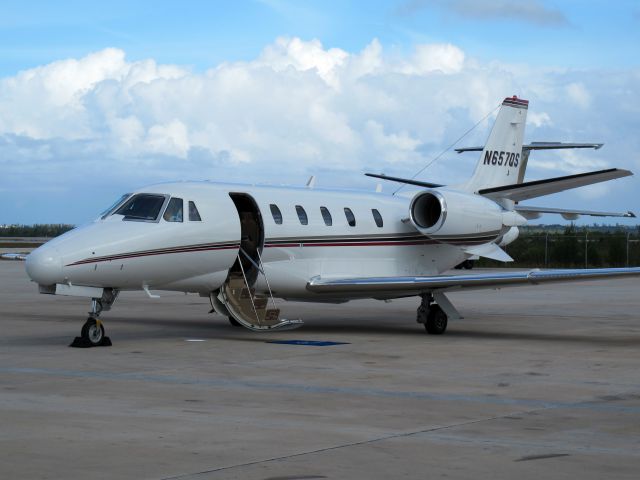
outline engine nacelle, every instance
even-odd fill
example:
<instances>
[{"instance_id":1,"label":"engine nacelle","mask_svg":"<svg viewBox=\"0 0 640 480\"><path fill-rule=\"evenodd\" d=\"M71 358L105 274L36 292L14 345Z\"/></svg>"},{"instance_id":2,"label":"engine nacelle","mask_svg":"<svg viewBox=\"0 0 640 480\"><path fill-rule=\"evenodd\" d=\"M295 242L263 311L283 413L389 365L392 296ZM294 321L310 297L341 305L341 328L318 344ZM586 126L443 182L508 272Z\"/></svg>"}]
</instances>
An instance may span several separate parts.
<instances>
[{"instance_id":1,"label":"engine nacelle","mask_svg":"<svg viewBox=\"0 0 640 480\"><path fill-rule=\"evenodd\" d=\"M516 212L504 212L502 208L493 201L477 195L449 190L434 190L421 191L412 200L410 206L410 219L418 231L424 235L436 239L440 238L480 236L487 238L487 243L500 235L506 220L505 213L512 214ZM505 223L512 223L511 219Z\"/></svg>"}]
</instances>

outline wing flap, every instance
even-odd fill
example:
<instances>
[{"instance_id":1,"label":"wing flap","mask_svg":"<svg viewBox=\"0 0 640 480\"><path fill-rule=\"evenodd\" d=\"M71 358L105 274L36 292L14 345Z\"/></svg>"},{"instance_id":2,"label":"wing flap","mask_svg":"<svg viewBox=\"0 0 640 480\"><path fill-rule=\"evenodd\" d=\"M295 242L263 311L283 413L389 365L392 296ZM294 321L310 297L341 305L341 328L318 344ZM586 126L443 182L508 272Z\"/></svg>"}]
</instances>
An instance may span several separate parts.
<instances>
[{"instance_id":1,"label":"wing flap","mask_svg":"<svg viewBox=\"0 0 640 480\"><path fill-rule=\"evenodd\" d=\"M515 201L520 201L551 194L592 184L611 180L633 175L631 171L613 168L610 169L567 176L507 185L479 190L479 194L490 198L499 199L509 199Z\"/></svg>"},{"instance_id":2,"label":"wing flap","mask_svg":"<svg viewBox=\"0 0 640 480\"><path fill-rule=\"evenodd\" d=\"M593 280L634 276L640 276L640 267L634 268L577 269L557 270L535 270L511 272L484 273L406 277L374 277L333 279L313 278L307 285L307 290L321 294L353 295L360 296L364 295L407 294L415 294L438 291L490 289L531 285L546 283L558 283Z\"/></svg>"}]
</instances>

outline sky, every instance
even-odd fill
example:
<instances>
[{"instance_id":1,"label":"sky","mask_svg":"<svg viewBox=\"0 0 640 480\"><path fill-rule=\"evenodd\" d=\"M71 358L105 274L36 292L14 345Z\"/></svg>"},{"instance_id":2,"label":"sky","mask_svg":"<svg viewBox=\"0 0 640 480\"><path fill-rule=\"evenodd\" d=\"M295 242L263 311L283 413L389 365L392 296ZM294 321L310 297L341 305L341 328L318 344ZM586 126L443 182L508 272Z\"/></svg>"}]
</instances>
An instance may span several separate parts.
<instances>
[{"instance_id":1,"label":"sky","mask_svg":"<svg viewBox=\"0 0 640 480\"><path fill-rule=\"evenodd\" d=\"M287 0L150 2L0 1L0 223L86 223L122 194L147 184L179 180L203 180L302 185L314 174L318 186L375 190L377 181L362 175L367 171L410 177L429 163L418 179L454 185L471 176L478 153L457 154L447 148L475 125L455 146L482 145L488 134L496 107L504 97L515 94L530 101L525 141L605 142L601 151L536 152L530 157L526 181L612 167L640 170L640 1L504 0L291 1ZM632 177L526 202L532 205L613 211L640 210L639 179ZM558 223L559 217L544 216L546 223ZM383 191L392 192L398 185L386 184Z\"/></svg>"}]
</instances>

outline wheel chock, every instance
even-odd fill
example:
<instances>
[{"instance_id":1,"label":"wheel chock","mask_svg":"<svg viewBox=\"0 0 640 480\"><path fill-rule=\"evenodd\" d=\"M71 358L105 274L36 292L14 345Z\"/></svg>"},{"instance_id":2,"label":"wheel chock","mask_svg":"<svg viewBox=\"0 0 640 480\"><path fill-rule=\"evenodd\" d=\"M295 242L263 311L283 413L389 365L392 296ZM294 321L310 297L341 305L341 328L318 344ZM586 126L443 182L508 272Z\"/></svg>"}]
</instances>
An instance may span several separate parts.
<instances>
[{"instance_id":1,"label":"wheel chock","mask_svg":"<svg viewBox=\"0 0 640 480\"><path fill-rule=\"evenodd\" d=\"M89 340L82 337L75 337L74 341L68 346L75 348L89 348L94 347ZM100 347L105 347L112 346L112 343L109 337L104 336L100 344L94 346Z\"/></svg>"}]
</instances>

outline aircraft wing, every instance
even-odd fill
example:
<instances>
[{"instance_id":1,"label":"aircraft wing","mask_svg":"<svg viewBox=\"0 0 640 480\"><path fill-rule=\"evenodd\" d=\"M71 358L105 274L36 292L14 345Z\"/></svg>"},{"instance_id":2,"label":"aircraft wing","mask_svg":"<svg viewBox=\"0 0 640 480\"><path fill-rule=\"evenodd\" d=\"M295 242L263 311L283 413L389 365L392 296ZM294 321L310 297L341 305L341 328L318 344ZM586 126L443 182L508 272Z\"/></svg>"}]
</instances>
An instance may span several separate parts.
<instances>
[{"instance_id":1,"label":"aircraft wing","mask_svg":"<svg viewBox=\"0 0 640 480\"><path fill-rule=\"evenodd\" d=\"M560 214L565 219L570 220L574 220L581 216L610 217L635 218L637 216L632 212L606 212L598 211L578 210L558 208L542 207L516 205L514 210L528 219L534 219L538 218L543 214Z\"/></svg>"},{"instance_id":2,"label":"aircraft wing","mask_svg":"<svg viewBox=\"0 0 640 480\"><path fill-rule=\"evenodd\" d=\"M372 277L333 279L313 278L307 285L307 290L321 294L341 296L384 297L390 294L409 295L432 292L444 292L456 290L467 290L490 289L542 284L593 280L633 276L640 276L640 267L629 268L580 269L511 271L507 272L405 277Z\"/></svg>"},{"instance_id":3,"label":"aircraft wing","mask_svg":"<svg viewBox=\"0 0 640 480\"><path fill-rule=\"evenodd\" d=\"M613 168L604 170L566 176L526 182L490 188L482 189L478 191L479 194L490 198L499 199L509 199L515 201L519 201L551 194L596 183L602 182L633 175L631 171Z\"/></svg>"}]
</instances>

